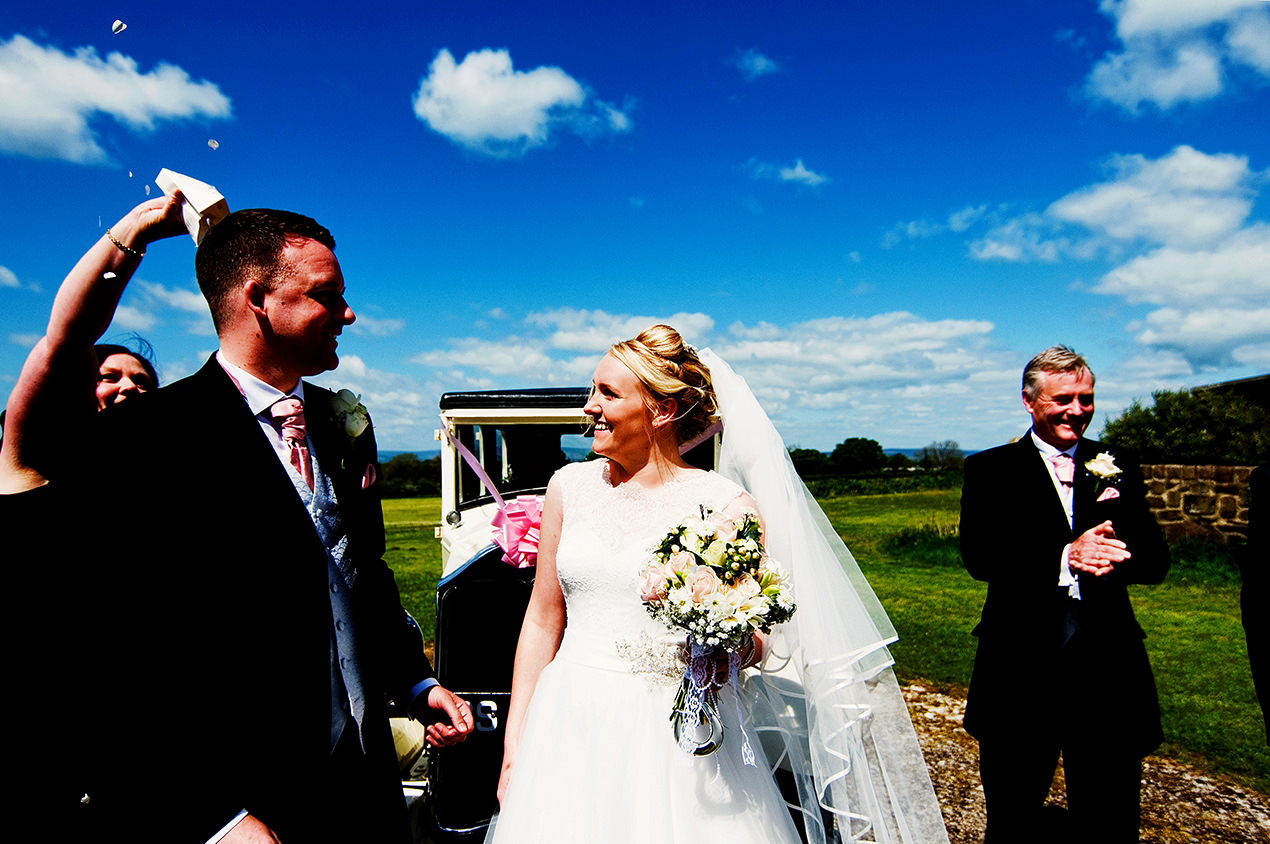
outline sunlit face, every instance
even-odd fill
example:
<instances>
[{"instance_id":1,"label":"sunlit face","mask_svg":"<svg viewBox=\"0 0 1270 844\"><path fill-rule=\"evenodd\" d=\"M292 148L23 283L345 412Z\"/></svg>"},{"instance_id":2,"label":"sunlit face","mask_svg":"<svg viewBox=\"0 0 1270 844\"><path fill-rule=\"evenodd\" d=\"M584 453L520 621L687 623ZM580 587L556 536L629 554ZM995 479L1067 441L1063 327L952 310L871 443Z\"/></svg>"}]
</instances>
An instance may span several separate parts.
<instances>
[{"instance_id":1,"label":"sunlit face","mask_svg":"<svg viewBox=\"0 0 1270 844\"><path fill-rule=\"evenodd\" d=\"M344 299L345 284L339 264L331 250L317 241L306 238L288 239L282 255L286 271L265 298L273 362L295 378L314 375L335 368L338 364L338 337L345 326L355 321L355 315Z\"/></svg>"},{"instance_id":2,"label":"sunlit face","mask_svg":"<svg viewBox=\"0 0 1270 844\"><path fill-rule=\"evenodd\" d=\"M1040 372L1037 382L1039 388L1035 398L1030 398L1026 389L1023 393L1023 404L1033 418L1033 429L1040 439L1062 450L1067 450L1077 442L1091 421L1094 410L1094 379L1090 370L1084 369L1077 372Z\"/></svg>"},{"instance_id":3,"label":"sunlit face","mask_svg":"<svg viewBox=\"0 0 1270 844\"><path fill-rule=\"evenodd\" d=\"M651 415L645 403L644 391L636 375L613 355L606 355L598 365L593 378L593 391L583 411L594 420L594 442L592 448L595 453L607 457L628 468L647 456L652 444Z\"/></svg>"},{"instance_id":4,"label":"sunlit face","mask_svg":"<svg viewBox=\"0 0 1270 844\"><path fill-rule=\"evenodd\" d=\"M96 392L99 410L154 388L154 384L147 370L137 358L132 355L123 353L116 353L108 356L100 363Z\"/></svg>"}]
</instances>

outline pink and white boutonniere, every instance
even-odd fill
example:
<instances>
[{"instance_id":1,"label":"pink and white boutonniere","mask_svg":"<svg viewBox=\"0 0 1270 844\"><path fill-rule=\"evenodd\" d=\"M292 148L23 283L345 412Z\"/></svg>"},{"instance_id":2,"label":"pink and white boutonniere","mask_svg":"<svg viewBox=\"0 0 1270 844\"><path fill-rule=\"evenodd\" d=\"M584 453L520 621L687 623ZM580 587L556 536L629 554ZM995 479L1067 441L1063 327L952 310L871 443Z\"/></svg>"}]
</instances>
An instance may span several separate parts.
<instances>
[{"instance_id":1,"label":"pink and white boutonniere","mask_svg":"<svg viewBox=\"0 0 1270 844\"><path fill-rule=\"evenodd\" d=\"M1103 452L1085 463L1085 468L1098 479L1097 489L1099 493L1096 500L1100 502L1121 496L1116 486L1123 471L1116 465L1113 455L1107 452Z\"/></svg>"}]
</instances>

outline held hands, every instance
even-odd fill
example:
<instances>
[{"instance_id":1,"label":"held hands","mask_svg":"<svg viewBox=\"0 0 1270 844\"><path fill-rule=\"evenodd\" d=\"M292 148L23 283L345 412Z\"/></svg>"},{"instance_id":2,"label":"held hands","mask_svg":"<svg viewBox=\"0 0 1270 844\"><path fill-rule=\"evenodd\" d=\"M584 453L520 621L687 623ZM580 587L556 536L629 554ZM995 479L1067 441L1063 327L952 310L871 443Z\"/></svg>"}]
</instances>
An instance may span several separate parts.
<instances>
[{"instance_id":1,"label":"held hands","mask_svg":"<svg viewBox=\"0 0 1270 844\"><path fill-rule=\"evenodd\" d=\"M1125 543L1117 539L1112 523L1108 520L1086 531L1070 545L1068 560L1068 567L1075 573L1087 573L1096 576L1102 576L1113 570L1115 565L1131 557Z\"/></svg>"},{"instance_id":2,"label":"held hands","mask_svg":"<svg viewBox=\"0 0 1270 844\"><path fill-rule=\"evenodd\" d=\"M448 690L438 685L430 688L427 692L426 704L429 708L445 712L449 719L449 724L441 722L430 724L426 729L426 737L429 744L435 747L449 747L464 741L473 729L473 716L467 703Z\"/></svg>"}]
</instances>

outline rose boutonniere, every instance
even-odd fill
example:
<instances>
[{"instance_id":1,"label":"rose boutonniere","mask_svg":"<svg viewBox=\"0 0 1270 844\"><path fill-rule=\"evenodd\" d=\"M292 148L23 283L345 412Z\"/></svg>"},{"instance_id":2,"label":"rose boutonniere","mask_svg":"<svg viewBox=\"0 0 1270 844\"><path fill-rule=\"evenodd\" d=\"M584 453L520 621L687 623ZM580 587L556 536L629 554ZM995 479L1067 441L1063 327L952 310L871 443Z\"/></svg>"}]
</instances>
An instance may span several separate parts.
<instances>
[{"instance_id":1,"label":"rose boutonniere","mask_svg":"<svg viewBox=\"0 0 1270 844\"><path fill-rule=\"evenodd\" d=\"M337 425L349 439L351 445L365 430L369 424L369 414L365 407L360 401L360 396L346 389L341 389L334 397L332 404Z\"/></svg>"},{"instance_id":2,"label":"rose boutonniere","mask_svg":"<svg viewBox=\"0 0 1270 844\"><path fill-rule=\"evenodd\" d=\"M1116 486L1123 471L1116 465L1113 455L1107 452L1103 452L1085 463L1085 468L1098 479L1097 488L1098 493L1097 501L1102 501L1119 497L1119 492Z\"/></svg>"},{"instance_id":3,"label":"rose boutonniere","mask_svg":"<svg viewBox=\"0 0 1270 844\"><path fill-rule=\"evenodd\" d=\"M349 448L352 449L357 439L366 429L370 423L368 411L360 401L360 396L347 389L341 389L335 395L332 401L335 424L347 438ZM375 482L377 474L373 463L369 463L364 466L361 481L361 489L367 489ZM347 469L346 460L341 457L341 469Z\"/></svg>"}]
</instances>

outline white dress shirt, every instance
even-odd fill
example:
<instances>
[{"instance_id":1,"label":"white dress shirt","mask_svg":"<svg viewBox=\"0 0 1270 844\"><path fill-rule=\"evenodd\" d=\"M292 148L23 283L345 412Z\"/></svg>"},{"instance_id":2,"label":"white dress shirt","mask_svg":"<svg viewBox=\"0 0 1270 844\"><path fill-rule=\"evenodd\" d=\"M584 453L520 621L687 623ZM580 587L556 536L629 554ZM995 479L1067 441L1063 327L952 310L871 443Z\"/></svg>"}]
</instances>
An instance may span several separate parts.
<instances>
[{"instance_id":1,"label":"white dress shirt","mask_svg":"<svg viewBox=\"0 0 1270 844\"><path fill-rule=\"evenodd\" d=\"M1069 449L1061 450L1039 438L1033 429L1029 434L1049 475L1066 514L1069 527L1073 525L1073 501L1072 490L1067 490L1057 475L1051 458L1061 453L1066 454L1074 460L1078 445L1074 445ZM1080 599L1079 582L1069 567L1070 543L1064 546L1061 557L1058 585L1067 587L1069 596L1077 600Z\"/></svg>"}]
</instances>

